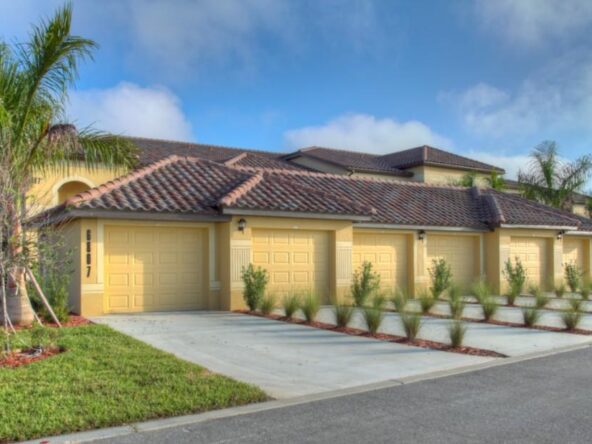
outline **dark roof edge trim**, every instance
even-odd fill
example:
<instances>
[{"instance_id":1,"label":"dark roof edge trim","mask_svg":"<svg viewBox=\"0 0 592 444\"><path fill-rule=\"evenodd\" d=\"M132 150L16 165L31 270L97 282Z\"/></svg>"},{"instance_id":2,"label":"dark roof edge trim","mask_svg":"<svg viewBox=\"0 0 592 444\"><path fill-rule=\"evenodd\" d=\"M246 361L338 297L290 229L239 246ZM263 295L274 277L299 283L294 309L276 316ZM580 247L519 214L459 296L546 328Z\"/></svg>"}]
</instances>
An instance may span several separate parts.
<instances>
[{"instance_id":1,"label":"dark roof edge trim","mask_svg":"<svg viewBox=\"0 0 592 444\"><path fill-rule=\"evenodd\" d=\"M285 211L263 210L237 209L228 208L223 208L222 210L223 214L228 215L260 216L281 217L304 218L314 219L333 220L365 221L371 220L371 216L348 215L315 213L297 212Z\"/></svg>"},{"instance_id":2,"label":"dark roof edge trim","mask_svg":"<svg viewBox=\"0 0 592 444\"><path fill-rule=\"evenodd\" d=\"M491 230L469 227L462 227L440 226L418 225L389 224L372 223L357 223L353 226L356 228L390 229L409 230L417 231L418 230L439 231L456 232L468 232L481 233L488 232Z\"/></svg>"}]
</instances>

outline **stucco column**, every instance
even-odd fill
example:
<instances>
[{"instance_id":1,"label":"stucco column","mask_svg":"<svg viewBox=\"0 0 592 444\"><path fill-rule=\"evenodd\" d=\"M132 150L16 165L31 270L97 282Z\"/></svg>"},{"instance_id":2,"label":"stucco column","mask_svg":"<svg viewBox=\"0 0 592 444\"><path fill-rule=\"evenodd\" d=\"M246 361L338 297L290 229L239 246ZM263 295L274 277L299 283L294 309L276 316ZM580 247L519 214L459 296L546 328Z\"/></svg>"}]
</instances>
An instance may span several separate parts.
<instances>
[{"instance_id":1,"label":"stucco column","mask_svg":"<svg viewBox=\"0 0 592 444\"><path fill-rule=\"evenodd\" d=\"M334 251L334 268L332 288L332 299L342 302L349 296L352 279L352 275L353 271L352 267L353 241L353 229L350 225L349 227L334 231L335 240Z\"/></svg>"},{"instance_id":2,"label":"stucco column","mask_svg":"<svg viewBox=\"0 0 592 444\"><path fill-rule=\"evenodd\" d=\"M230 291L229 306L224 309L231 310L241 309L246 307L243 298L243 291L242 270L252 262L252 229L248 226L242 231L239 230L238 225L239 218L235 217L229 225L230 232L229 235L229 271L230 269L229 281Z\"/></svg>"},{"instance_id":3,"label":"stucco column","mask_svg":"<svg viewBox=\"0 0 592 444\"><path fill-rule=\"evenodd\" d=\"M423 240L418 239L418 234L414 233L412 236L413 254L413 262L412 266L413 276L412 296L417 297L420 292L429 286L429 277L427 269L429 265L427 262L427 247L429 240L429 234L425 234Z\"/></svg>"},{"instance_id":4,"label":"stucco column","mask_svg":"<svg viewBox=\"0 0 592 444\"><path fill-rule=\"evenodd\" d=\"M557 240L557 236L553 236L549 241L551 244L550 253L551 257L549 261L549 276L551 277L550 282L546 282L547 290L552 290L552 288L547 288L556 284L564 281L563 258L563 238Z\"/></svg>"},{"instance_id":5,"label":"stucco column","mask_svg":"<svg viewBox=\"0 0 592 444\"><path fill-rule=\"evenodd\" d=\"M82 219L80 225L80 252L79 256L80 264L81 287L80 292L80 313L86 316L101 315L104 311L104 223L96 220Z\"/></svg>"}]
</instances>

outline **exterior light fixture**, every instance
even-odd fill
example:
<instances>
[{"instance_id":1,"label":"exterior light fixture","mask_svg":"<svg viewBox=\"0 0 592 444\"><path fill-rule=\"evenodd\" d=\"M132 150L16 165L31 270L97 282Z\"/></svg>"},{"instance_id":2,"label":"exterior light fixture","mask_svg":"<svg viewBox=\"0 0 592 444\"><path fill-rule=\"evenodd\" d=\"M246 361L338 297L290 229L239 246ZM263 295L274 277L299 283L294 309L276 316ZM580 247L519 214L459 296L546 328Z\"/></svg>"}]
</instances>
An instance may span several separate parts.
<instances>
[{"instance_id":1,"label":"exterior light fixture","mask_svg":"<svg viewBox=\"0 0 592 444\"><path fill-rule=\"evenodd\" d=\"M426 232L424 230L420 230L419 232L418 230L418 240L423 241L425 238Z\"/></svg>"},{"instance_id":2,"label":"exterior light fixture","mask_svg":"<svg viewBox=\"0 0 592 444\"><path fill-rule=\"evenodd\" d=\"M246 228L247 222L244 218L241 218L238 222L238 229L240 232L244 232L245 228Z\"/></svg>"},{"instance_id":3,"label":"exterior light fixture","mask_svg":"<svg viewBox=\"0 0 592 444\"><path fill-rule=\"evenodd\" d=\"M558 232L556 238L558 239L556 240L561 240L563 237L565 233L565 230L562 230Z\"/></svg>"}]
</instances>

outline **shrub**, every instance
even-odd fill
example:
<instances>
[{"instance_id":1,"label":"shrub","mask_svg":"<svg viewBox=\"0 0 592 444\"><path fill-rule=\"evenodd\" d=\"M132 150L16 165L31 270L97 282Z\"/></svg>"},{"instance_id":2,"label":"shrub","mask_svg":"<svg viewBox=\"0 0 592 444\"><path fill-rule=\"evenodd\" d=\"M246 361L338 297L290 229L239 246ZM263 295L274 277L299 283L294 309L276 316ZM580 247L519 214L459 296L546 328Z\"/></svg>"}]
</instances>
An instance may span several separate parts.
<instances>
[{"instance_id":1,"label":"shrub","mask_svg":"<svg viewBox=\"0 0 592 444\"><path fill-rule=\"evenodd\" d=\"M576 292L580 286L583 274L577 265L570 263L566 263L564 269L565 279L572 293Z\"/></svg>"},{"instance_id":2,"label":"shrub","mask_svg":"<svg viewBox=\"0 0 592 444\"><path fill-rule=\"evenodd\" d=\"M397 289L394 296L391 300L397 312L402 312L404 311L408 301L408 297L406 293L404 291Z\"/></svg>"},{"instance_id":3,"label":"shrub","mask_svg":"<svg viewBox=\"0 0 592 444\"><path fill-rule=\"evenodd\" d=\"M525 325L528 327L532 327L540 320L541 314L540 310L535 307L527 307L522 309L523 320Z\"/></svg>"},{"instance_id":4,"label":"shrub","mask_svg":"<svg viewBox=\"0 0 592 444\"><path fill-rule=\"evenodd\" d=\"M566 291L566 287L564 283L563 282L559 282L555 285L554 292L557 298L562 298L564 295Z\"/></svg>"},{"instance_id":5,"label":"shrub","mask_svg":"<svg viewBox=\"0 0 592 444\"><path fill-rule=\"evenodd\" d=\"M583 300L576 298L570 298L568 299L571 309L575 311L581 311L582 306L583 304Z\"/></svg>"},{"instance_id":6,"label":"shrub","mask_svg":"<svg viewBox=\"0 0 592 444\"><path fill-rule=\"evenodd\" d=\"M381 309L374 307L364 307L362 313L367 326L368 330L372 336L376 334L384 318L384 313Z\"/></svg>"},{"instance_id":7,"label":"shrub","mask_svg":"<svg viewBox=\"0 0 592 444\"><path fill-rule=\"evenodd\" d=\"M461 347L467 330L466 324L459 320L453 320L449 325L448 329L451 346L454 348Z\"/></svg>"},{"instance_id":8,"label":"shrub","mask_svg":"<svg viewBox=\"0 0 592 444\"><path fill-rule=\"evenodd\" d=\"M400 314L400 317L402 324L406 337L409 341L413 341L417 337L422 325L422 319L420 314L404 312Z\"/></svg>"},{"instance_id":9,"label":"shrub","mask_svg":"<svg viewBox=\"0 0 592 444\"><path fill-rule=\"evenodd\" d=\"M481 301L481 305L483 316L485 321L490 321L496 313L499 307L495 299L491 296Z\"/></svg>"},{"instance_id":10,"label":"shrub","mask_svg":"<svg viewBox=\"0 0 592 444\"><path fill-rule=\"evenodd\" d=\"M294 315L300 307L300 299L298 295L294 294L291 294L284 297L282 301L282 305L286 318L292 319Z\"/></svg>"},{"instance_id":11,"label":"shrub","mask_svg":"<svg viewBox=\"0 0 592 444\"><path fill-rule=\"evenodd\" d=\"M387 300L386 296L383 294L376 294L372 299L371 305L372 307L377 309L384 310Z\"/></svg>"},{"instance_id":12,"label":"shrub","mask_svg":"<svg viewBox=\"0 0 592 444\"><path fill-rule=\"evenodd\" d=\"M276 299L273 295L269 295L267 296L262 298L260 303L259 308L262 314L267 315L268 315L273 311L275 307Z\"/></svg>"},{"instance_id":13,"label":"shrub","mask_svg":"<svg viewBox=\"0 0 592 444\"><path fill-rule=\"evenodd\" d=\"M51 229L43 229L39 233L37 245L37 260L32 265L32 270L49 304L60 322L64 323L68 321L70 312L69 299L69 286L73 269L72 252L67 249L63 234L59 230ZM45 321L53 323L53 318L37 294L35 289L31 293L34 307Z\"/></svg>"},{"instance_id":14,"label":"shrub","mask_svg":"<svg viewBox=\"0 0 592 444\"><path fill-rule=\"evenodd\" d=\"M545 295L539 286L535 285L531 285L529 291L534 297L535 299L535 303L534 305L538 308L543 308L549 303L550 299L549 297Z\"/></svg>"},{"instance_id":15,"label":"shrub","mask_svg":"<svg viewBox=\"0 0 592 444\"><path fill-rule=\"evenodd\" d=\"M508 297L508 304L513 306L517 296L521 295L526 279L526 272L519 258L515 257L515 265L513 265L510 259L507 260L504 266L503 274L507 281L509 286Z\"/></svg>"},{"instance_id":16,"label":"shrub","mask_svg":"<svg viewBox=\"0 0 592 444\"><path fill-rule=\"evenodd\" d=\"M244 286L243 295L245 302L251 311L256 310L261 302L268 282L268 274L266 270L260 267L255 268L252 263L247 266L242 268L242 278Z\"/></svg>"},{"instance_id":17,"label":"shrub","mask_svg":"<svg viewBox=\"0 0 592 444\"><path fill-rule=\"evenodd\" d=\"M591 283L586 279L584 279L580 288L580 293L583 300L588 300L590 295L591 289Z\"/></svg>"},{"instance_id":18,"label":"shrub","mask_svg":"<svg viewBox=\"0 0 592 444\"><path fill-rule=\"evenodd\" d=\"M31 348L44 350L56 347L57 345L57 336L58 332L57 329L45 327L41 325L36 323L30 330L30 340Z\"/></svg>"},{"instance_id":19,"label":"shrub","mask_svg":"<svg viewBox=\"0 0 592 444\"><path fill-rule=\"evenodd\" d=\"M471 293L476 299L480 304L484 300L490 297L491 293L491 289L487 283L483 280L478 280L480 281L475 282L471 288Z\"/></svg>"},{"instance_id":20,"label":"shrub","mask_svg":"<svg viewBox=\"0 0 592 444\"><path fill-rule=\"evenodd\" d=\"M582 318L582 313L578 310L572 309L561 313L561 318L562 322L567 330L572 330L576 329Z\"/></svg>"},{"instance_id":21,"label":"shrub","mask_svg":"<svg viewBox=\"0 0 592 444\"><path fill-rule=\"evenodd\" d=\"M451 285L449 291L449 298L448 302L451 314L454 319L460 319L462 316L464 310L465 304L464 298L462 296L461 291L459 287L455 285Z\"/></svg>"},{"instance_id":22,"label":"shrub","mask_svg":"<svg viewBox=\"0 0 592 444\"><path fill-rule=\"evenodd\" d=\"M309 292L303 299L300 307L305 317L306 321L310 323L314 321L320 309L320 301L318 297L314 292Z\"/></svg>"},{"instance_id":23,"label":"shrub","mask_svg":"<svg viewBox=\"0 0 592 444\"><path fill-rule=\"evenodd\" d=\"M380 288L380 275L372 270L372 264L366 261L362 264L361 268L354 273L351 288L352 297L356 306L360 307L364 306L368 298Z\"/></svg>"},{"instance_id":24,"label":"shrub","mask_svg":"<svg viewBox=\"0 0 592 444\"><path fill-rule=\"evenodd\" d=\"M450 266L446 261L447 260L441 258L437 260L435 258L432 262L432 266L429 270L429 274L431 279L432 285L430 288L430 290L434 299L438 299L445 290L449 288L450 284L451 284L452 274Z\"/></svg>"},{"instance_id":25,"label":"shrub","mask_svg":"<svg viewBox=\"0 0 592 444\"><path fill-rule=\"evenodd\" d=\"M353 309L350 305L340 304L336 304L333 306L336 322L336 326L342 328L347 327L353 315Z\"/></svg>"},{"instance_id":26,"label":"shrub","mask_svg":"<svg viewBox=\"0 0 592 444\"><path fill-rule=\"evenodd\" d=\"M433 307L437 301L436 300L431 294L426 291L422 291L420 294L418 299L420 304L422 313L424 314L428 314Z\"/></svg>"}]
</instances>

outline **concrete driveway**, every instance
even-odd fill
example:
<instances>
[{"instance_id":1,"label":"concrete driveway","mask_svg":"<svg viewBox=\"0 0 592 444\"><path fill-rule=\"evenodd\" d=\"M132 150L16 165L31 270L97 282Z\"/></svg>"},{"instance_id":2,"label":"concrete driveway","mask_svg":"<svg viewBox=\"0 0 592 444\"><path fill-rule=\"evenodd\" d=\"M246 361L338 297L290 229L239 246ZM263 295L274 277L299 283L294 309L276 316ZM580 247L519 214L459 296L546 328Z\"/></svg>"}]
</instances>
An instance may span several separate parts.
<instances>
[{"instance_id":1,"label":"concrete driveway","mask_svg":"<svg viewBox=\"0 0 592 444\"><path fill-rule=\"evenodd\" d=\"M94 318L94 322L106 324L117 330L184 359L202 365L215 372L257 385L275 398L284 398L352 387L483 363L494 359L431 350L363 338L245 315L225 312L175 312L126 315L111 315Z\"/></svg>"}]
</instances>

